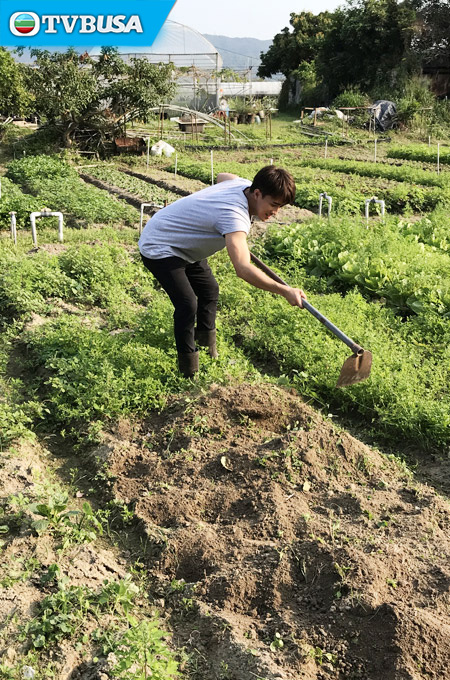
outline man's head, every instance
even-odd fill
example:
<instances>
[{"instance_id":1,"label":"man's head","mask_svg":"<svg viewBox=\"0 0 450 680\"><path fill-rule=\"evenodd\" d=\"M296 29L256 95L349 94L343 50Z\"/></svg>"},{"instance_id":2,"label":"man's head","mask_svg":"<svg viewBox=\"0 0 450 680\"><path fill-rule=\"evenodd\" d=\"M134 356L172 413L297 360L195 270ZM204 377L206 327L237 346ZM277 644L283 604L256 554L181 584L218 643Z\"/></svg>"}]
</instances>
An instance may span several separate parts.
<instances>
[{"instance_id":1,"label":"man's head","mask_svg":"<svg viewBox=\"0 0 450 680\"><path fill-rule=\"evenodd\" d=\"M250 187L248 196L250 212L251 215L255 215L264 221L275 215L279 208L287 204L293 204L295 197L296 189L294 180L291 174L287 171L281 168L271 165L263 167L256 175Z\"/></svg>"}]
</instances>

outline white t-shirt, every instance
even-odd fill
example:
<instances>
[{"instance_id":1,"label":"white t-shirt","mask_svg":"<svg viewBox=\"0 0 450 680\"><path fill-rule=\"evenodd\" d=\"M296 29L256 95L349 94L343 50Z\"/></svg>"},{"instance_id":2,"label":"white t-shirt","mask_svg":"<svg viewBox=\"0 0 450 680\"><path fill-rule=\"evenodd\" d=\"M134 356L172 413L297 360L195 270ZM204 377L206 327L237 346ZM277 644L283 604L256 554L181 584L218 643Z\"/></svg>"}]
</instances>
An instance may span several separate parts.
<instances>
[{"instance_id":1,"label":"white t-shirt","mask_svg":"<svg viewBox=\"0 0 450 680\"><path fill-rule=\"evenodd\" d=\"M139 250L148 259L159 259L176 256L192 263L206 258L225 247L225 234L243 230L248 235L251 224L247 199L243 191L252 184L244 178L224 181L180 199L157 212L147 223L139 240Z\"/></svg>"}]
</instances>

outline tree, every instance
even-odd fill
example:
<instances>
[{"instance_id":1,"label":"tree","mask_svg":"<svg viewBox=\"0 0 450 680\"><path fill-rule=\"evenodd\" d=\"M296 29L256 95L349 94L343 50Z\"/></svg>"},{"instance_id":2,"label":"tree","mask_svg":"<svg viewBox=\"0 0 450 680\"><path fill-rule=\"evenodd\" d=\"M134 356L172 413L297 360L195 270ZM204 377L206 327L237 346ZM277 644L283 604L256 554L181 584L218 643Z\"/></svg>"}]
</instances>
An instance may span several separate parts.
<instances>
[{"instance_id":1,"label":"tree","mask_svg":"<svg viewBox=\"0 0 450 680\"><path fill-rule=\"evenodd\" d=\"M0 47L0 114L6 117L15 116L24 116L29 112L32 106L32 98L26 87L23 72L21 66L15 62L13 56L4 47Z\"/></svg>"},{"instance_id":2,"label":"tree","mask_svg":"<svg viewBox=\"0 0 450 680\"><path fill-rule=\"evenodd\" d=\"M333 14L325 11L315 15L310 12L302 12L298 14L291 12L290 23L293 29L291 33L288 26L275 36L272 44L266 53L261 53L261 64L258 70L258 76L267 78L278 73L283 73L286 77L303 62L310 62L314 60L319 52L324 37L331 24Z\"/></svg>"},{"instance_id":3,"label":"tree","mask_svg":"<svg viewBox=\"0 0 450 680\"><path fill-rule=\"evenodd\" d=\"M450 3L446 0L411 0L411 3L417 12L416 34L413 43L413 49L422 58L425 63L429 63L433 62L443 66L450 67Z\"/></svg>"},{"instance_id":4,"label":"tree","mask_svg":"<svg viewBox=\"0 0 450 680\"><path fill-rule=\"evenodd\" d=\"M173 65L167 64L152 65L144 59L132 59L130 64L126 64L115 48L103 48L98 60L91 59L87 53L80 56L72 49L62 53L51 53L45 50L35 49L31 52L37 62L27 70L28 85L36 100L36 109L50 125L60 129L65 146L71 146L75 136L90 130L92 139L104 140L105 136L113 136L123 129L127 119L137 118L144 119L148 116L149 109L164 103L173 96L175 86L171 81Z\"/></svg>"},{"instance_id":5,"label":"tree","mask_svg":"<svg viewBox=\"0 0 450 680\"><path fill-rule=\"evenodd\" d=\"M349 0L348 5L335 11L332 22L322 42L317 62L318 73L327 84L329 93L332 97L347 87L356 86L365 91L370 91L380 83L394 87L398 86L405 77L419 70L419 65L411 49L412 40L414 35L416 14L410 3L393 0Z\"/></svg>"}]
</instances>

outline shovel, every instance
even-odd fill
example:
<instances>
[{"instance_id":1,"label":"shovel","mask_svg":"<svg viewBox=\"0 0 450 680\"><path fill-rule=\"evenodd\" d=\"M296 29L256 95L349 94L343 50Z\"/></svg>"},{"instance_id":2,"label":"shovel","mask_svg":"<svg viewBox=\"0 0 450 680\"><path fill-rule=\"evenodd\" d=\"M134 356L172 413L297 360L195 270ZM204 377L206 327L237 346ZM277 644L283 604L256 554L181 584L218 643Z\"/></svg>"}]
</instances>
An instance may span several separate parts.
<instances>
[{"instance_id":1,"label":"shovel","mask_svg":"<svg viewBox=\"0 0 450 680\"><path fill-rule=\"evenodd\" d=\"M302 306L306 309L316 318L339 339L347 345L352 351L353 355L346 359L342 367L336 387L342 387L351 385L367 379L370 375L372 360L372 355L370 351L364 349L353 341L325 317L314 307L308 301L303 299ZM252 253L250 253L252 262L272 279L284 285L289 285Z\"/></svg>"}]
</instances>

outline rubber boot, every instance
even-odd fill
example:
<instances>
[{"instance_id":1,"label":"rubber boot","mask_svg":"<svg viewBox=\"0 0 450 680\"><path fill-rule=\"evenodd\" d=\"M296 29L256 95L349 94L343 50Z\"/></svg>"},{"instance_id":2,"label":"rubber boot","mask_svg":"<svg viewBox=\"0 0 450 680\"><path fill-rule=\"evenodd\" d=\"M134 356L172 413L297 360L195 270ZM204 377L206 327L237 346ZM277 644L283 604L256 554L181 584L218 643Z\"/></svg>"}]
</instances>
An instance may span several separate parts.
<instances>
[{"instance_id":1,"label":"rubber boot","mask_svg":"<svg viewBox=\"0 0 450 680\"><path fill-rule=\"evenodd\" d=\"M198 372L199 368L199 354L198 349L197 351L188 353L178 353L178 361L179 369L183 376L187 378L191 378Z\"/></svg>"},{"instance_id":2,"label":"rubber boot","mask_svg":"<svg viewBox=\"0 0 450 680\"><path fill-rule=\"evenodd\" d=\"M196 343L200 346L208 348L209 354L213 359L218 357L216 342L216 329L210 330L200 330L196 329L195 334Z\"/></svg>"}]
</instances>

